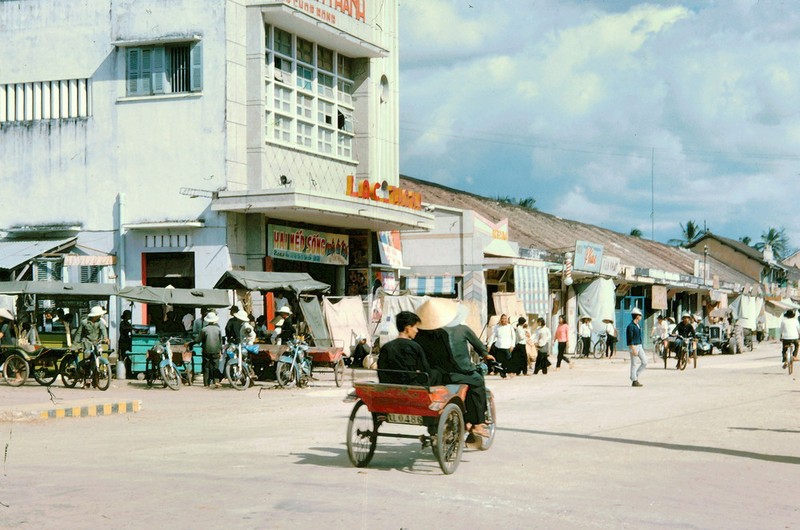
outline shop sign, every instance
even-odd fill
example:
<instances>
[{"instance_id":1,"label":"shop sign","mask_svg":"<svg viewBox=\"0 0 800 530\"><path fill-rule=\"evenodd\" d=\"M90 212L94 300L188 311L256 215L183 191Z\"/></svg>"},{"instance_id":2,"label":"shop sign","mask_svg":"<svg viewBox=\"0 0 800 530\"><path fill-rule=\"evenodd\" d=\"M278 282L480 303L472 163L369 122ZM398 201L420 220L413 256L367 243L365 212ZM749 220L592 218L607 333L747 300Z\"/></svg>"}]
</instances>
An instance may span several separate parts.
<instances>
[{"instance_id":1,"label":"shop sign","mask_svg":"<svg viewBox=\"0 0 800 530\"><path fill-rule=\"evenodd\" d=\"M601 264L601 268L600 273L604 275L615 277L617 276L619 271L620 265L620 258L609 256L603 256Z\"/></svg>"},{"instance_id":2,"label":"shop sign","mask_svg":"<svg viewBox=\"0 0 800 530\"><path fill-rule=\"evenodd\" d=\"M268 255L273 258L336 265L347 265L349 261L349 236L342 234L336 234L276 225L268 225Z\"/></svg>"},{"instance_id":3,"label":"shop sign","mask_svg":"<svg viewBox=\"0 0 800 530\"><path fill-rule=\"evenodd\" d=\"M504 240L506 241L509 239L508 218L506 218L494 223L477 213L473 213L475 228L476 231L490 236L494 239Z\"/></svg>"},{"instance_id":4,"label":"shop sign","mask_svg":"<svg viewBox=\"0 0 800 530\"><path fill-rule=\"evenodd\" d=\"M400 235L400 231L382 231L377 233L377 240L382 263L398 269L403 267L402 250Z\"/></svg>"},{"instance_id":5,"label":"shop sign","mask_svg":"<svg viewBox=\"0 0 800 530\"><path fill-rule=\"evenodd\" d=\"M573 268L577 271L581 271L595 273L600 273L603 256L603 246L601 245L578 240L576 244L575 259L574 257Z\"/></svg>"},{"instance_id":6,"label":"shop sign","mask_svg":"<svg viewBox=\"0 0 800 530\"><path fill-rule=\"evenodd\" d=\"M660 285L653 285L651 288L651 308L655 310L664 310L668 309L667 295L667 291L666 286Z\"/></svg>"},{"instance_id":7,"label":"shop sign","mask_svg":"<svg viewBox=\"0 0 800 530\"><path fill-rule=\"evenodd\" d=\"M283 0L286 4L302 11L323 21L332 24L336 24L336 12L353 18L358 21L365 22L366 16L366 0Z\"/></svg>"},{"instance_id":8,"label":"shop sign","mask_svg":"<svg viewBox=\"0 0 800 530\"><path fill-rule=\"evenodd\" d=\"M365 179L356 184L355 179L353 175L347 175L347 188L346 193L348 196L405 207L417 210L422 210L422 195L418 192L414 192L398 187L379 182L372 183Z\"/></svg>"}]
</instances>

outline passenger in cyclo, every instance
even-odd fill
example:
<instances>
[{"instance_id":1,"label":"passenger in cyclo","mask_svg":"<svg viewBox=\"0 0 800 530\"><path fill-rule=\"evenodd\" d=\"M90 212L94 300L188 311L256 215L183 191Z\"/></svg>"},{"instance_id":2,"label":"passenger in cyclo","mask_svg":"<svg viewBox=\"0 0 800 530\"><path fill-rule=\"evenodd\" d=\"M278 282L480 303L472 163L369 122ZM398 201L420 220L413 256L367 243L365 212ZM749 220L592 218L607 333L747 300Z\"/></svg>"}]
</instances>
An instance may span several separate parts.
<instances>
[{"instance_id":1,"label":"passenger in cyclo","mask_svg":"<svg viewBox=\"0 0 800 530\"><path fill-rule=\"evenodd\" d=\"M483 373L473 362L469 352L469 344L473 346L483 360L489 361L494 359L487 352L478 338L470 328L462 323L466 318L468 310L466 306L442 299L430 299L417 309L420 317L419 332L414 340L423 347L431 370L443 372L443 383L468 384L468 389L465 401L465 421L467 428L472 434L488 438L485 415L487 396Z\"/></svg>"},{"instance_id":2,"label":"passenger in cyclo","mask_svg":"<svg viewBox=\"0 0 800 530\"><path fill-rule=\"evenodd\" d=\"M378 379L382 383L413 385L432 385L443 384L439 372L433 372L427 360L425 352L421 346L413 340L418 332L419 316L412 312L402 311L396 315L396 326L400 336L383 345L378 356Z\"/></svg>"},{"instance_id":3,"label":"passenger in cyclo","mask_svg":"<svg viewBox=\"0 0 800 530\"><path fill-rule=\"evenodd\" d=\"M693 340L695 336L695 329L692 324L693 318L689 313L683 313L681 317L681 321L675 328L672 333L677 338L673 344L674 352L678 355L685 342ZM691 352L691 342L688 346Z\"/></svg>"}]
</instances>

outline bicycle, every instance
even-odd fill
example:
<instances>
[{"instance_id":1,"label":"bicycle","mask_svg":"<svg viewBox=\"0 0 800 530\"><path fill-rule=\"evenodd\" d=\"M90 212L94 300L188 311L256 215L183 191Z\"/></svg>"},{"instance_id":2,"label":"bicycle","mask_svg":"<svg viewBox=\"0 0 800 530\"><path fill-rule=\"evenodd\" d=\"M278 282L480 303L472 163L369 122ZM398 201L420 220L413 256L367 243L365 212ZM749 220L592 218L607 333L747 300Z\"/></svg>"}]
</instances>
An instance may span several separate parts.
<instances>
[{"instance_id":1,"label":"bicycle","mask_svg":"<svg viewBox=\"0 0 800 530\"><path fill-rule=\"evenodd\" d=\"M787 345L785 349L785 356L784 366L787 370L789 375L793 375L793 365L796 360L797 354L797 343L796 341Z\"/></svg>"},{"instance_id":2,"label":"bicycle","mask_svg":"<svg viewBox=\"0 0 800 530\"><path fill-rule=\"evenodd\" d=\"M696 352L697 351L694 339L688 338L683 339L680 350L676 354L676 360L677 362L676 369L683 371L686 367L690 356L693 358L694 364L694 368L696 368L697 359ZM667 357L664 358L665 370L667 365Z\"/></svg>"},{"instance_id":3,"label":"bicycle","mask_svg":"<svg viewBox=\"0 0 800 530\"><path fill-rule=\"evenodd\" d=\"M656 362L660 360L665 360L665 368L666 366L666 357L668 356L667 347L665 344L665 340L658 337L653 337L654 344L655 344L653 352L653 362Z\"/></svg>"},{"instance_id":4,"label":"bicycle","mask_svg":"<svg viewBox=\"0 0 800 530\"><path fill-rule=\"evenodd\" d=\"M606 349L606 343L607 337L605 333L599 334L597 339L591 347L591 353L595 359L600 359L605 355ZM584 342L582 337L579 337L575 351L575 358L589 358L589 352L584 353Z\"/></svg>"}]
</instances>

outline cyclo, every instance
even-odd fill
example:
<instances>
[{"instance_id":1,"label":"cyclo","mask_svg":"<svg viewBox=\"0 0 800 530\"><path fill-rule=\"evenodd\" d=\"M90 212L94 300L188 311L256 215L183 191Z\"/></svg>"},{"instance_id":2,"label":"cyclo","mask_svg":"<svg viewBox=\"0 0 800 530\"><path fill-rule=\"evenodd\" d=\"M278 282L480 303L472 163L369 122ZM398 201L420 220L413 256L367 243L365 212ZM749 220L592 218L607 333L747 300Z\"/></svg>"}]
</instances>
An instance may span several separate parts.
<instances>
[{"instance_id":1,"label":"cyclo","mask_svg":"<svg viewBox=\"0 0 800 530\"><path fill-rule=\"evenodd\" d=\"M421 442L421 449L431 448L443 472L448 475L455 472L460 462L465 442L469 442L470 446L482 450L488 450L493 442L496 429L496 410L492 392L487 387L486 422L489 436L465 439L465 402L468 386L464 384L432 385L417 386L355 381L354 390L345 401L356 401L349 418L347 430L347 447L349 460L355 467L366 467L374 456L378 437L388 437L414 439ZM426 434L419 435L379 432L384 424L418 425L425 428Z\"/></svg>"},{"instance_id":2,"label":"cyclo","mask_svg":"<svg viewBox=\"0 0 800 530\"><path fill-rule=\"evenodd\" d=\"M67 283L56 281L13 281L0 283L0 294L16 296L17 317L15 322L17 339L15 345L4 349L4 377L11 386L24 385L30 373L40 385L51 385L60 374L67 358L72 356L74 350L70 332L79 324L76 317L101 301L107 302L110 296L117 294L114 284ZM23 323L30 324L30 333L23 333ZM103 352L106 356L114 351Z\"/></svg>"}]
</instances>

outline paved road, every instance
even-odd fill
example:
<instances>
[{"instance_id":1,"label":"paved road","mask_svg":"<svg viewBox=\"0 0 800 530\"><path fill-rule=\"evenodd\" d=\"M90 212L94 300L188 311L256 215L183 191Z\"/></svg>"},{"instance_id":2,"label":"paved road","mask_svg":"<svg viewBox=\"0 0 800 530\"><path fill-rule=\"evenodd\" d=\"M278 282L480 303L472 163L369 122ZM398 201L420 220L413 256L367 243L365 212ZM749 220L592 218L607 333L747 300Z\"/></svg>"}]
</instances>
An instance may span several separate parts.
<instances>
[{"instance_id":1,"label":"paved road","mask_svg":"<svg viewBox=\"0 0 800 530\"><path fill-rule=\"evenodd\" d=\"M266 385L239 392L226 388L147 389L140 383L114 384L107 393L53 387L54 400L140 399L144 405L140 413L105 417L0 423L0 448L5 447L0 478L0 526L19 528L210 528L455 528L800 528L800 382L780 368L777 345L772 342L743 355L700 358L698 368L681 372L652 365L643 378L644 388L629 387L627 355L614 360L582 360L574 370L489 382L496 394L500 424L494 447L488 452L467 451L456 474L443 477L429 449L421 453L414 441L381 441L371 467L361 470L350 467L344 442L349 405L341 401L347 389L337 389L328 374L311 389L278 391ZM51 398L34 383L20 389L0 385L0 402L19 406Z\"/></svg>"}]
</instances>

